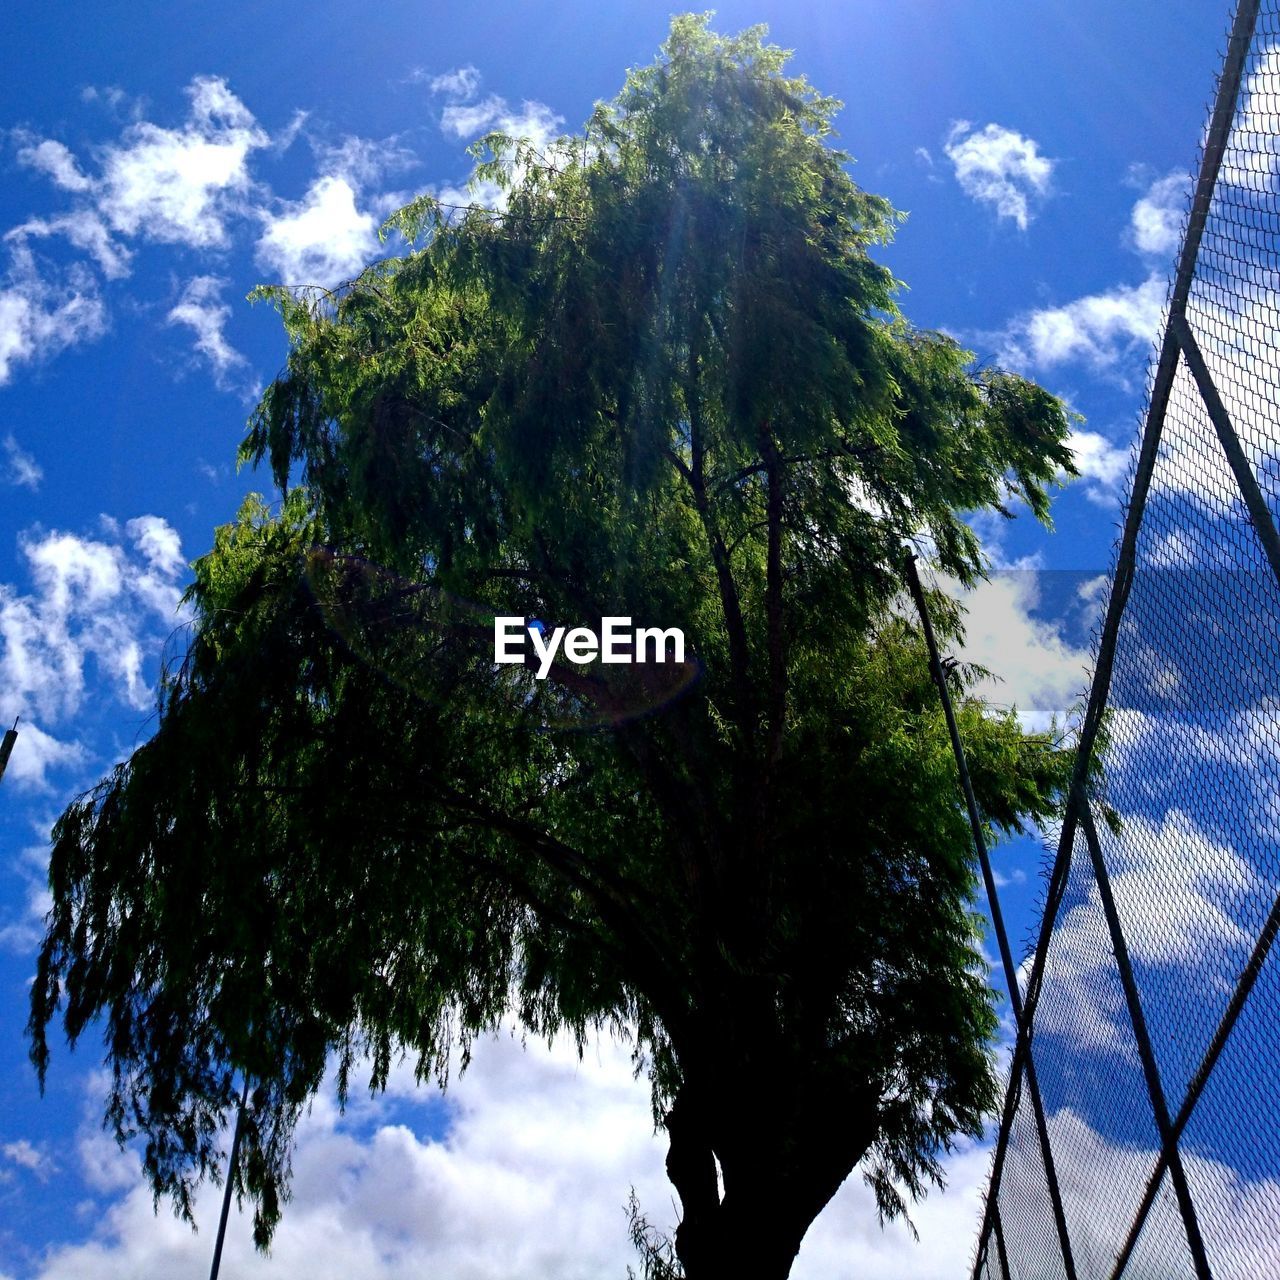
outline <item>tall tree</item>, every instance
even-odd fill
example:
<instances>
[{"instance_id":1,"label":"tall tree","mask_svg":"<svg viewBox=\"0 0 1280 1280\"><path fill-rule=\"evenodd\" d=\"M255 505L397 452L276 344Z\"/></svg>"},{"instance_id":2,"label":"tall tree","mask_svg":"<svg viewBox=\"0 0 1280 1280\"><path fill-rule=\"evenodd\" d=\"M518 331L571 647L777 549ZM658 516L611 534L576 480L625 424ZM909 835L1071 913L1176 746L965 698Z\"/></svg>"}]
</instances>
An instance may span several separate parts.
<instances>
[{"instance_id":1,"label":"tall tree","mask_svg":"<svg viewBox=\"0 0 1280 1280\"><path fill-rule=\"evenodd\" d=\"M701 18L678 18L658 59L594 112L583 133L545 147L491 135L478 174L503 190L499 209L449 210L423 197L396 219L415 247L337 291L273 292L292 342L286 369L265 394L242 450L288 493L277 510L251 500L195 567L193 637L164 683L157 734L63 815L55 830L49 921L32 998L33 1058L45 1071L48 1026L59 1014L71 1039L103 1019L113 1078L108 1114L121 1138L141 1133L151 1182L186 1210L193 1181L209 1172L242 1075L253 1083L235 1179L255 1199L260 1243L276 1224L295 1117L335 1061L340 1088L367 1061L377 1088L402 1050L442 1078L451 1050L513 1013L531 1032L625 1030L648 1071L682 1209L675 1247L687 1276L785 1277L809 1224L859 1162L890 1216L941 1174L939 1156L993 1106L993 999L980 953L969 829L921 638L902 604L903 546L912 540L943 573L970 583L984 562L964 515L1022 499L1044 520L1053 477L1072 468L1062 404L1019 376L980 368L949 337L910 328L894 305L896 282L868 251L890 237L895 211L854 184L828 138L836 104L793 75L759 28L722 39ZM1053 813L1065 782L1064 752L972 695L972 671L951 672L975 788L993 835ZM493 618L514 615L556 627L620 616L686 634L684 664L554 663L547 674L494 662ZM961 611L935 589L936 625L955 637Z\"/></svg>"}]
</instances>

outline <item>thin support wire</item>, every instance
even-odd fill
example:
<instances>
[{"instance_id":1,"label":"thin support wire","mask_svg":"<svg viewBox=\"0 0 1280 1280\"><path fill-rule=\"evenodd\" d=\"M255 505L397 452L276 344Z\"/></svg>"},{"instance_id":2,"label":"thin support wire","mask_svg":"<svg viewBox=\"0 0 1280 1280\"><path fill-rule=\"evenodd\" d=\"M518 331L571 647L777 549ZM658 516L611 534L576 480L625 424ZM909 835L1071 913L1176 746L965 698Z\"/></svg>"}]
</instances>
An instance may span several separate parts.
<instances>
[{"instance_id":1,"label":"thin support wire","mask_svg":"<svg viewBox=\"0 0 1280 1280\"><path fill-rule=\"evenodd\" d=\"M249 1089L249 1081L247 1075L244 1081L234 1129L218 1229L213 1254L210 1273L210 1280L218 1280L226 1230L228 1221L235 1171L243 1128Z\"/></svg>"},{"instance_id":2,"label":"thin support wire","mask_svg":"<svg viewBox=\"0 0 1280 1280\"><path fill-rule=\"evenodd\" d=\"M938 691L966 804L973 842L977 852L1016 1025L1021 1026L1024 1013L1016 972L984 834L982 820L971 781L937 643L913 554L907 553L906 576L921 622L929 654L932 676ZM1032 1059L1028 1051L1026 1059L1026 1073L1058 1236L1068 1280L1076 1280L1074 1261L1043 1105Z\"/></svg>"}]
</instances>

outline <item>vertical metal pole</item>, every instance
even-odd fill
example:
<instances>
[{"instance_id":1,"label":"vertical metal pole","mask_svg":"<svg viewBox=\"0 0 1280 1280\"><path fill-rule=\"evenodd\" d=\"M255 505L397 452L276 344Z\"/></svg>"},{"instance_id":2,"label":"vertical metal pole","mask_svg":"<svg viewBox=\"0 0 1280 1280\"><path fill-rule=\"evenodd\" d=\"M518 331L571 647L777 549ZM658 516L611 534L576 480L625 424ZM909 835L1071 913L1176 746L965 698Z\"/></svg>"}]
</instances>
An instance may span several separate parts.
<instances>
[{"instance_id":1,"label":"vertical metal pole","mask_svg":"<svg viewBox=\"0 0 1280 1280\"><path fill-rule=\"evenodd\" d=\"M1021 1030L1024 1012L1016 974L982 826L982 821L970 778L933 628L913 555L908 553L906 560L907 581L921 619L934 682L938 690L965 799L972 836L980 864L1016 1024ZM1076 1270L1040 1092L1028 1044L1025 1062L1028 1083L1057 1232L1068 1280L1075 1280Z\"/></svg>"},{"instance_id":2,"label":"vertical metal pole","mask_svg":"<svg viewBox=\"0 0 1280 1280\"><path fill-rule=\"evenodd\" d=\"M232 1195L233 1179L243 1127L249 1087L249 1082L246 1076L238 1109L229 1159L219 1223L210 1272L210 1280L218 1280L221 1260Z\"/></svg>"}]
</instances>

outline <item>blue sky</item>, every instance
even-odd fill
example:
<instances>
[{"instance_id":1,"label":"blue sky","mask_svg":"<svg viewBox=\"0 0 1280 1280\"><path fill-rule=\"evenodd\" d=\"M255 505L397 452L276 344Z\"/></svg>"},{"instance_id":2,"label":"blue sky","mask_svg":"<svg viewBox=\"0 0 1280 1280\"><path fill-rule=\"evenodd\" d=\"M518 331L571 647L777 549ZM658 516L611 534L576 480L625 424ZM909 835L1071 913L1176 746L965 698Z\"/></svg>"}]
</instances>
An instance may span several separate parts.
<instances>
[{"instance_id":1,"label":"blue sky","mask_svg":"<svg viewBox=\"0 0 1280 1280\"><path fill-rule=\"evenodd\" d=\"M632 4L315 6L103 3L75 11L14 0L0 15L0 720L25 722L0 801L0 1278L192 1274L212 1245L212 1200L201 1201L201 1235L152 1212L133 1163L98 1132L97 1045L56 1053L47 1097L39 1099L22 1038L49 823L63 804L151 731L151 689L190 562L265 476L235 472L234 453L254 398L286 353L275 313L244 301L256 282L338 283L383 252L374 231L389 212L422 190L457 199L469 175L466 142L492 127L541 136L576 127L665 36L669 5ZM718 7L721 31L763 21L814 84L846 102L837 124L857 180L910 214L883 259L907 285L900 302L914 323L952 331L981 357L1038 378L1085 416L1076 444L1083 477L1057 499L1052 537L1028 520L981 522L999 573L973 597L968 654L1002 674L995 694L1042 723L1081 693L1144 388L1192 168L1229 15L1219 2L1169 8L1152 2L899 0L784 5L762 0ZM620 1207L632 1182L660 1222L669 1204L643 1086L631 1080L625 1056L605 1044L580 1067L566 1049L491 1044L448 1104L399 1082L390 1099L337 1118L326 1096L302 1135L297 1195L271 1262L250 1260L244 1223L233 1223L228 1256L247 1275L401 1275L431 1261L452 1277L622 1274L628 1257ZM921 1207L919 1247L899 1228L881 1234L863 1188L851 1184L814 1229L795 1274L944 1277L963 1273L955 1239L969 1240L988 1154L980 1147L957 1154L950 1191ZM996 853L1015 941L1032 928L1039 850L1028 840Z\"/></svg>"}]
</instances>

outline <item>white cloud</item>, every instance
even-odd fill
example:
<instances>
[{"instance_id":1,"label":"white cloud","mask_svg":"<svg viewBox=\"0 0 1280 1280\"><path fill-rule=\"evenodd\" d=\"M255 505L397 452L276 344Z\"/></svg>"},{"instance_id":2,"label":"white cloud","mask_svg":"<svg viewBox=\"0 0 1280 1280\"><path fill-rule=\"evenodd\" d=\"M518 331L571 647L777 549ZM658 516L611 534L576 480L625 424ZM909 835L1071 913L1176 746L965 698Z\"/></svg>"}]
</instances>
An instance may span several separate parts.
<instances>
[{"instance_id":1,"label":"white cloud","mask_svg":"<svg viewBox=\"0 0 1280 1280\"><path fill-rule=\"evenodd\" d=\"M1085 430L1075 429L1070 433L1067 443L1073 454L1076 467L1083 482L1086 496L1098 503L1113 507L1129 470L1129 449L1115 445L1103 435Z\"/></svg>"},{"instance_id":2,"label":"white cloud","mask_svg":"<svg viewBox=\"0 0 1280 1280\"><path fill-rule=\"evenodd\" d=\"M1131 212L1130 229L1134 245L1140 253L1165 256L1176 250L1180 242L1183 221L1187 211L1190 180L1186 173L1179 170L1170 173L1152 182L1146 191L1136 202Z\"/></svg>"},{"instance_id":3,"label":"white cloud","mask_svg":"<svg viewBox=\"0 0 1280 1280\"><path fill-rule=\"evenodd\" d=\"M419 162L413 152L402 146L396 137L378 140L348 135L339 144L318 147L321 174L346 178L352 186L358 190L378 181L389 173L416 167Z\"/></svg>"},{"instance_id":4,"label":"white cloud","mask_svg":"<svg viewBox=\"0 0 1280 1280\"><path fill-rule=\"evenodd\" d=\"M550 1049L504 1036L478 1044L471 1068L450 1089L452 1123L443 1141L420 1136L402 1123L379 1122L382 1107L357 1099L345 1124L325 1096L300 1128L292 1196L268 1259L254 1254L247 1218L233 1211L224 1258L224 1274L272 1277L360 1276L365 1280L405 1280L422 1275L442 1275L454 1280L592 1280L599 1275L622 1275L633 1258L623 1208L632 1184L655 1222L670 1226L671 1195L663 1172L664 1146L653 1132L646 1082L635 1080L628 1050L610 1042L589 1048L584 1062L562 1038ZM138 1181L135 1163L132 1187L106 1210L88 1242L52 1250L39 1273L40 1280L193 1274L206 1267L221 1194L208 1187L196 1207L202 1230L197 1237L164 1210L156 1217L149 1192ZM102 1141L91 1138L80 1149L97 1186L119 1185L123 1170Z\"/></svg>"},{"instance_id":5,"label":"white cloud","mask_svg":"<svg viewBox=\"0 0 1280 1280\"><path fill-rule=\"evenodd\" d=\"M313 284L333 285L352 277L379 254L378 223L372 214L357 208L357 193L348 177L330 173L314 181L300 202L286 204L283 213L265 216L266 228L256 247L256 259L262 265L278 273L282 283L294 285Z\"/></svg>"},{"instance_id":6,"label":"white cloud","mask_svg":"<svg viewBox=\"0 0 1280 1280\"><path fill-rule=\"evenodd\" d=\"M252 151L268 146L270 139L221 77L196 77L187 88L192 108L182 129L169 129L144 121L128 126L120 144L106 148L95 196L98 209L115 231L156 241L204 248L224 246L228 240L226 222L251 187L247 160Z\"/></svg>"},{"instance_id":7,"label":"white cloud","mask_svg":"<svg viewBox=\"0 0 1280 1280\"><path fill-rule=\"evenodd\" d=\"M1034 205L1049 195L1055 161L1040 154L1037 142L1015 131L993 123L976 130L969 121L958 121L952 126L943 148L953 165L956 178L964 192L975 199L993 205L1000 219L1010 218L1024 231L1034 216Z\"/></svg>"},{"instance_id":8,"label":"white cloud","mask_svg":"<svg viewBox=\"0 0 1280 1280\"><path fill-rule=\"evenodd\" d=\"M541 150L559 135L559 128L565 120L545 104L532 100L525 100L519 109L512 108L505 99L497 95L490 95L479 102L462 103L458 102L448 104L442 113L441 126L445 133L461 140L473 138L486 133L497 132L528 140Z\"/></svg>"},{"instance_id":9,"label":"white cloud","mask_svg":"<svg viewBox=\"0 0 1280 1280\"><path fill-rule=\"evenodd\" d=\"M3 448L7 464L7 472L5 479L9 485L37 490L43 477L43 472L35 458L21 447L13 434L9 433L1 443Z\"/></svg>"},{"instance_id":10,"label":"white cloud","mask_svg":"<svg viewBox=\"0 0 1280 1280\"><path fill-rule=\"evenodd\" d=\"M493 94L476 101L480 78L474 67L466 67L433 79L430 86L450 99L441 114L441 128L445 134L461 141L470 140L493 131L530 142L537 150L545 152L559 138L564 119L545 104L534 100L525 100L517 110L504 97ZM473 174L464 182L440 184L431 192L446 209L475 207L499 211L505 207L509 190L491 179L479 182ZM513 181L519 181L519 170L512 174Z\"/></svg>"},{"instance_id":11,"label":"white cloud","mask_svg":"<svg viewBox=\"0 0 1280 1280\"><path fill-rule=\"evenodd\" d=\"M9 584L0 584L0 717L11 719L14 715L54 724L77 713L86 690L86 664L91 658L115 694L137 710L148 707L150 694L142 673L147 654L155 654L178 621L179 580L182 566L175 533L160 518L149 515L125 526L132 547L60 532L27 531L18 542L33 588L25 594ZM31 743L20 741L12 764L22 774L18 754L34 744L47 764L68 762L70 747L41 741L30 727Z\"/></svg>"},{"instance_id":12,"label":"white cloud","mask_svg":"<svg viewBox=\"0 0 1280 1280\"><path fill-rule=\"evenodd\" d=\"M1252 940L1225 912L1224 905L1239 901L1256 883L1252 870L1228 844L1209 838L1185 813L1172 809L1158 822L1140 815L1125 816L1120 837L1101 836L1108 844L1112 888L1132 957L1143 964L1201 966L1209 947L1245 948ZM1159 895L1150 892L1153 882L1162 886Z\"/></svg>"},{"instance_id":13,"label":"white cloud","mask_svg":"<svg viewBox=\"0 0 1280 1280\"><path fill-rule=\"evenodd\" d=\"M524 138L541 151L558 137L565 117L558 115L544 102L526 99L517 110L495 92L477 101L476 96L480 89L480 73L473 67L461 67L427 79L432 93L442 93L449 101L440 115L440 127L445 134L462 141L488 133L505 133L514 138ZM446 195L462 195L461 188L450 188ZM457 204L467 202L464 197Z\"/></svg>"},{"instance_id":14,"label":"white cloud","mask_svg":"<svg viewBox=\"0 0 1280 1280\"><path fill-rule=\"evenodd\" d=\"M425 80L430 92L444 94L453 99L465 100L474 97L478 91L482 76L474 65L466 65L432 76L420 72L415 78Z\"/></svg>"},{"instance_id":15,"label":"white cloud","mask_svg":"<svg viewBox=\"0 0 1280 1280\"><path fill-rule=\"evenodd\" d=\"M46 175L61 189L73 192L89 191L93 185L92 180L81 171L74 155L62 142L46 139L37 142L32 140L20 148L17 154L19 162Z\"/></svg>"},{"instance_id":16,"label":"white cloud","mask_svg":"<svg viewBox=\"0 0 1280 1280\"><path fill-rule=\"evenodd\" d=\"M7 232L4 239L13 242L23 242L27 237L46 238L56 235L64 236L72 245L86 252L91 256L108 279L118 279L128 276L132 254L126 247L113 240L107 226L95 211L89 208L83 208L50 218L32 218Z\"/></svg>"},{"instance_id":17,"label":"white cloud","mask_svg":"<svg viewBox=\"0 0 1280 1280\"><path fill-rule=\"evenodd\" d=\"M520 1045L507 1037L479 1043L472 1067L453 1087L450 1125L441 1137L429 1137L404 1122L407 1101L424 1102L430 1091L412 1089L408 1071L392 1076L400 1123L388 1122L384 1103L356 1097L345 1121L323 1097L299 1129L293 1192L269 1258L253 1253L247 1217L233 1207L224 1256L224 1274L278 1280L357 1276L364 1280L413 1280L424 1275L460 1280L589 1280L622 1274L637 1261L626 1239L623 1205L633 1184L643 1209L659 1229L670 1231L678 1214L663 1172L664 1144L653 1132L646 1083L634 1079L627 1051L614 1043L592 1044L581 1064L567 1043ZM991 1156L990 1147L961 1142L947 1164L948 1190L932 1192L911 1211L920 1242L901 1221L879 1227L873 1197L855 1172L812 1226L792 1270L795 1280L955 1280L975 1241ZM102 1197L116 1197L93 1215L88 1239L52 1248L32 1280L131 1280L134 1276L199 1274L207 1268L221 1192L209 1186L197 1200L198 1235L153 1205L135 1163L88 1122L78 1144L82 1177ZM1128 1225L1124 1211L1097 1213L1097 1186L1130 1187L1135 1200L1155 1153L1105 1139L1084 1116L1065 1108L1048 1117L1067 1214L1081 1257L1113 1258ZM1224 1276L1271 1274L1235 1222L1273 1220L1280 1212L1280 1187L1272 1180L1254 1181L1184 1145L1183 1158ZM1176 1210L1161 1196L1152 1212L1155 1232L1177 1231ZM1135 1280L1163 1280L1166 1272L1135 1257Z\"/></svg>"},{"instance_id":18,"label":"white cloud","mask_svg":"<svg viewBox=\"0 0 1280 1280\"><path fill-rule=\"evenodd\" d=\"M638 1261L628 1241L623 1207L632 1186L652 1224L669 1233L677 1220L676 1198L664 1174L665 1141L653 1131L647 1081L635 1078L628 1049L610 1041L589 1044L583 1062L562 1037L549 1047L504 1036L478 1043L471 1068L452 1086L449 1131L435 1139L385 1119L385 1104L356 1095L344 1121L325 1096L299 1128L293 1191L269 1259L253 1254L247 1218L233 1210L224 1257L224 1274L291 1280L357 1275L364 1280L412 1280L427 1274L457 1280L595 1280L601 1276L622 1277ZM922 1239L917 1245L902 1222L879 1228L873 1197L856 1172L815 1223L793 1268L796 1280L851 1276L866 1280L948 1280L955 1275L957 1242L966 1249L976 1230L990 1151L963 1142L950 1166L949 1190L930 1194L912 1213ZM207 1264L221 1194L207 1187L197 1205L199 1236L153 1207L132 1156L123 1156L89 1123L78 1144L83 1176L101 1193L125 1192L97 1216L90 1239L48 1253L36 1280L125 1280L134 1276L198 1274ZM425 1102L431 1091L415 1089L408 1070L392 1075L392 1093L403 1121L406 1101Z\"/></svg>"},{"instance_id":19,"label":"white cloud","mask_svg":"<svg viewBox=\"0 0 1280 1280\"><path fill-rule=\"evenodd\" d=\"M1069 362L1082 362L1099 373L1114 369L1122 359L1153 348L1161 332L1166 292L1165 278L1157 272L1136 286L1123 285L1058 306L1030 311L1014 319L999 338L998 360L1012 369L1030 366L1043 369Z\"/></svg>"},{"instance_id":20,"label":"white cloud","mask_svg":"<svg viewBox=\"0 0 1280 1280\"><path fill-rule=\"evenodd\" d=\"M410 192L377 192L375 187L387 174L416 166L419 160L394 137L378 140L349 136L336 145L316 147L320 172L299 202L280 201L272 208L257 211L265 227L255 249L258 263L276 273L281 283L334 285L351 278L384 253L377 235L381 219L413 198Z\"/></svg>"},{"instance_id":21,"label":"white cloud","mask_svg":"<svg viewBox=\"0 0 1280 1280\"><path fill-rule=\"evenodd\" d=\"M1038 575L1034 570L1000 572L958 596L966 610L964 643L956 655L961 661L975 663L989 669L993 675L976 686L975 693L998 705L1016 706L1024 726L1034 730L1044 729L1056 715L1060 723L1086 686L1092 661L1088 652L1068 644L1054 625L1032 615L1040 600Z\"/></svg>"},{"instance_id":22,"label":"white cloud","mask_svg":"<svg viewBox=\"0 0 1280 1280\"><path fill-rule=\"evenodd\" d=\"M50 773L76 768L86 762L89 754L79 741L60 739L47 732L31 719L23 719L17 726L19 733L4 775L4 785L32 792L47 792L51 789ZM0 730L8 729L13 722L10 717L0 724Z\"/></svg>"},{"instance_id":23,"label":"white cloud","mask_svg":"<svg viewBox=\"0 0 1280 1280\"><path fill-rule=\"evenodd\" d=\"M32 824L42 843L24 848L11 865L21 885L22 904L18 906L18 896L10 889L0 917L0 949L22 956L29 961L44 932L44 921L52 905L48 882L49 849L48 836L52 821ZM13 769L19 757L17 746L3 785L8 788L13 780ZM19 745L29 745L28 735L33 727L23 722Z\"/></svg>"},{"instance_id":24,"label":"white cloud","mask_svg":"<svg viewBox=\"0 0 1280 1280\"><path fill-rule=\"evenodd\" d=\"M0 1145L0 1156L8 1163L35 1175L43 1181L53 1169L53 1163L48 1155L25 1138L8 1142Z\"/></svg>"},{"instance_id":25,"label":"white cloud","mask_svg":"<svg viewBox=\"0 0 1280 1280\"><path fill-rule=\"evenodd\" d=\"M152 570L166 579L172 579L186 567L181 551L180 539L176 531L162 518L152 515L135 518L127 522L126 529L138 550Z\"/></svg>"},{"instance_id":26,"label":"white cloud","mask_svg":"<svg viewBox=\"0 0 1280 1280\"><path fill-rule=\"evenodd\" d=\"M19 242L11 242L11 268L6 282L0 286L0 386L9 380L16 365L50 357L57 352L80 341L100 336L106 329L106 313L93 281L84 270L73 268L53 283L41 275L29 250Z\"/></svg>"},{"instance_id":27,"label":"white cloud","mask_svg":"<svg viewBox=\"0 0 1280 1280\"><path fill-rule=\"evenodd\" d=\"M246 358L229 344L224 333L225 326L231 315L231 308L221 301L221 292L227 282L224 278L208 275L193 277L185 287L179 301L167 314L168 323L189 327L195 335L195 348L207 361L213 372L216 384L223 390L231 389L235 374L243 372L248 364Z\"/></svg>"},{"instance_id":28,"label":"white cloud","mask_svg":"<svg viewBox=\"0 0 1280 1280\"><path fill-rule=\"evenodd\" d=\"M851 1176L813 1225L802 1246L792 1272L792 1280L955 1280L975 1243L990 1164L990 1148L962 1141L946 1165L947 1189L933 1190L909 1212L920 1239L915 1242L906 1224L898 1221L879 1226L874 1196L856 1172Z\"/></svg>"}]
</instances>

